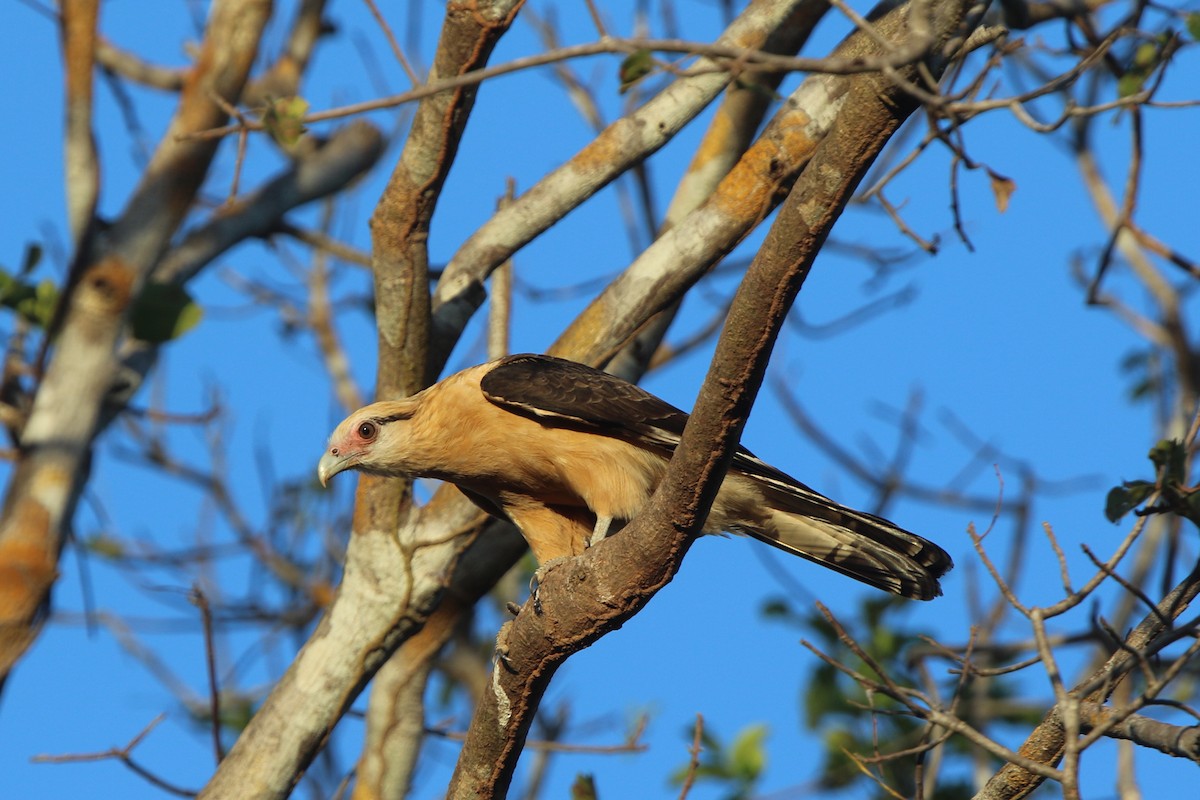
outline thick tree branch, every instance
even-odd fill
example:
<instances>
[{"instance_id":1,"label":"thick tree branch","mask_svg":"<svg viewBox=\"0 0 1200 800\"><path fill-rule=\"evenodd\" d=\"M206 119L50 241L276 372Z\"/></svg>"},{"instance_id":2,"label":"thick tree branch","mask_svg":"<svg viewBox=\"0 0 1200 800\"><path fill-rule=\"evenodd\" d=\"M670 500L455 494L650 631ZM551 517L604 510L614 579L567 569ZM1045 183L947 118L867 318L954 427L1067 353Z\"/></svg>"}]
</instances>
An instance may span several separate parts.
<instances>
[{"instance_id":1,"label":"thick tree branch","mask_svg":"<svg viewBox=\"0 0 1200 800\"><path fill-rule=\"evenodd\" d=\"M1138 715L1131 715L1122 719L1117 719L1118 710L1098 703L1082 702L1079 707L1082 731L1087 732L1100 727L1105 727L1104 736L1132 742L1140 746L1151 748L1172 756L1200 762L1200 726L1179 726Z\"/></svg>"},{"instance_id":2,"label":"thick tree branch","mask_svg":"<svg viewBox=\"0 0 1200 800\"><path fill-rule=\"evenodd\" d=\"M428 240L430 224L481 85L469 84L452 91L428 96L417 105L408 139L371 218L378 353L375 399L393 399L415 393L433 381L438 371L430 359L430 302ZM407 747L408 738L424 728L421 700L429 659L413 655L413 648L431 655L441 646L435 630L410 646L374 689L359 770L359 791L374 796L390 796L390 789L407 788L412 760L419 748ZM524 0L492 0L477 3L449 2L429 80L460 76L484 68L495 46L509 28ZM365 531L399 531L402 510L411 500L409 481L363 479L356 498L355 536ZM393 701L407 700L407 707ZM405 718L393 716L404 710Z\"/></svg>"}]
</instances>

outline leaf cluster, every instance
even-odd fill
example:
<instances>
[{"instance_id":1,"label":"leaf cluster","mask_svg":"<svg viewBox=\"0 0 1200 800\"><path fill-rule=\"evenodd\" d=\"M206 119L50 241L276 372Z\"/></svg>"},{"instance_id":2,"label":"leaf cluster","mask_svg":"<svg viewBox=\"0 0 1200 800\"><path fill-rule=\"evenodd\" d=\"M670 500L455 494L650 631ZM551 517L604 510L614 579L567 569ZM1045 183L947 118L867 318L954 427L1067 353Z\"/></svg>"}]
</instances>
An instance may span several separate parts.
<instances>
[{"instance_id":1,"label":"leaf cluster","mask_svg":"<svg viewBox=\"0 0 1200 800\"><path fill-rule=\"evenodd\" d=\"M1106 499L1105 514L1110 521L1116 523L1126 514L1132 511L1140 516L1159 514L1172 514L1185 518L1200 528L1200 493L1197 486L1188 486L1188 451L1181 441L1173 439L1159 440L1147 455L1155 468L1154 480L1141 479L1126 481L1110 490ZM1152 505L1142 506L1155 495L1159 498Z\"/></svg>"}]
</instances>

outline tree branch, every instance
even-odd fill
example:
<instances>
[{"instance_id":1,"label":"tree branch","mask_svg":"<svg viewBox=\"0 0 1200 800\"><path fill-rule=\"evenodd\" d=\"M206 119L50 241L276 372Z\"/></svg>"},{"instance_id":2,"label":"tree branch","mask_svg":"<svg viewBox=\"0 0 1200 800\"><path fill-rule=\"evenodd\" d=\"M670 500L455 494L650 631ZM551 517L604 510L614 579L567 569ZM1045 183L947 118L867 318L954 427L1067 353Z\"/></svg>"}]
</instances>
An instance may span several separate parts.
<instances>
[{"instance_id":1,"label":"tree branch","mask_svg":"<svg viewBox=\"0 0 1200 800\"><path fill-rule=\"evenodd\" d=\"M1088 732L1099 727L1107 727L1103 734L1111 738L1129 741L1141 746L1155 749L1168 755L1193 761L1200 762L1200 726L1178 726L1138 715L1131 715L1116 722L1117 710L1098 703L1080 702L1081 731Z\"/></svg>"}]
</instances>

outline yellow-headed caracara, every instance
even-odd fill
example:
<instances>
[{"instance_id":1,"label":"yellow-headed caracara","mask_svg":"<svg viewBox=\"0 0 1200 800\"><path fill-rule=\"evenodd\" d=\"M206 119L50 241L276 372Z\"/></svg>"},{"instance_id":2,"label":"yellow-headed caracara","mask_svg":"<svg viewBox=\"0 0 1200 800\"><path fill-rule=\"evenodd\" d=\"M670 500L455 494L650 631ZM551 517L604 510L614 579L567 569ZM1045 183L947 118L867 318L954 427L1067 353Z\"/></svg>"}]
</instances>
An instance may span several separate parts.
<instances>
[{"instance_id":1,"label":"yellow-headed caracara","mask_svg":"<svg viewBox=\"0 0 1200 800\"><path fill-rule=\"evenodd\" d=\"M377 402L353 413L335 429L317 470L322 484L339 472L353 468L377 475L434 478L453 483L486 512L515 523L540 563L578 553L605 536L614 521L627 522L642 509L664 474L688 418L684 412L629 382L580 364L548 356L524 354L506 357L459 372L405 400ZM953 564L942 548L879 517L842 507L739 447L704 525L705 533L733 532L750 536L884 590L924 601L941 594L938 580Z\"/></svg>"}]
</instances>

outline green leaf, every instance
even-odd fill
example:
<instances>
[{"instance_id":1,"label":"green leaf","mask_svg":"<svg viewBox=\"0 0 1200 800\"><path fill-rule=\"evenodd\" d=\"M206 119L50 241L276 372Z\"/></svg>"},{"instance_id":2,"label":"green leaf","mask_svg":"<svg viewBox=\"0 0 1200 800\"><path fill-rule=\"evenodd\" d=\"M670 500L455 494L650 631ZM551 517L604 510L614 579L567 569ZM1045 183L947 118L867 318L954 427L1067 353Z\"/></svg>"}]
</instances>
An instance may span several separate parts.
<instances>
[{"instance_id":1,"label":"green leaf","mask_svg":"<svg viewBox=\"0 0 1200 800\"><path fill-rule=\"evenodd\" d=\"M637 81L652 71L654 67L653 54L648 50L642 49L634 52L623 60L620 67L618 76L620 81L619 92L623 94Z\"/></svg>"},{"instance_id":2,"label":"green leaf","mask_svg":"<svg viewBox=\"0 0 1200 800\"><path fill-rule=\"evenodd\" d=\"M1110 490L1106 498L1105 513L1110 522L1116 523L1127 513L1141 505L1153 492L1156 484L1145 481L1133 481L1124 483Z\"/></svg>"},{"instance_id":3,"label":"green leaf","mask_svg":"<svg viewBox=\"0 0 1200 800\"><path fill-rule=\"evenodd\" d=\"M1147 70L1151 70L1158 65L1162 50L1157 42L1143 42L1135 51L1132 66L1137 69Z\"/></svg>"},{"instance_id":4,"label":"green leaf","mask_svg":"<svg viewBox=\"0 0 1200 800\"><path fill-rule=\"evenodd\" d=\"M19 305L18 311L44 328L48 328L52 322L59 300L59 289L50 279L44 279L38 283L35 290L34 297Z\"/></svg>"},{"instance_id":5,"label":"green leaf","mask_svg":"<svg viewBox=\"0 0 1200 800\"><path fill-rule=\"evenodd\" d=\"M764 744L768 730L765 725L757 724L747 727L739 734L730 748L729 759L730 773L738 779L747 783L757 780L766 765L766 755Z\"/></svg>"},{"instance_id":6,"label":"green leaf","mask_svg":"<svg viewBox=\"0 0 1200 800\"><path fill-rule=\"evenodd\" d=\"M149 283L142 290L131 311L131 328L136 338L153 343L162 343L179 337L196 326L204 313L184 288L175 284Z\"/></svg>"},{"instance_id":7,"label":"green leaf","mask_svg":"<svg viewBox=\"0 0 1200 800\"><path fill-rule=\"evenodd\" d=\"M111 559L120 559L126 555L126 549L124 543L119 539L106 534L96 534L86 539L83 543L86 550L101 557Z\"/></svg>"},{"instance_id":8,"label":"green leaf","mask_svg":"<svg viewBox=\"0 0 1200 800\"><path fill-rule=\"evenodd\" d=\"M299 96L281 98L271 101L264 111L261 119L264 129L283 149L290 150L298 143L301 137L307 130L302 121L309 108L308 102Z\"/></svg>"},{"instance_id":9,"label":"green leaf","mask_svg":"<svg viewBox=\"0 0 1200 800\"><path fill-rule=\"evenodd\" d=\"M1117 84L1118 97L1124 98L1135 94L1140 91L1146 79L1146 75L1136 71L1132 71L1126 73L1119 78Z\"/></svg>"},{"instance_id":10,"label":"green leaf","mask_svg":"<svg viewBox=\"0 0 1200 800\"><path fill-rule=\"evenodd\" d=\"M1180 441L1172 439L1165 439L1159 441L1150 451L1148 456L1162 474L1165 483L1182 484L1186 478L1186 450Z\"/></svg>"},{"instance_id":11,"label":"green leaf","mask_svg":"<svg viewBox=\"0 0 1200 800\"><path fill-rule=\"evenodd\" d=\"M597 800L597 794L593 775L581 773L576 776L570 790L570 795L572 800Z\"/></svg>"},{"instance_id":12,"label":"green leaf","mask_svg":"<svg viewBox=\"0 0 1200 800\"><path fill-rule=\"evenodd\" d=\"M844 695L837 683L838 674L835 668L827 664L823 663L814 669L812 676L805 688L803 705L806 725L811 729L815 729L828 715L846 712L847 706Z\"/></svg>"},{"instance_id":13,"label":"green leaf","mask_svg":"<svg viewBox=\"0 0 1200 800\"><path fill-rule=\"evenodd\" d=\"M40 262L43 255L43 249L41 245L37 243L30 243L26 248L25 254L22 262L22 266L19 274L23 276L29 274Z\"/></svg>"},{"instance_id":14,"label":"green leaf","mask_svg":"<svg viewBox=\"0 0 1200 800\"><path fill-rule=\"evenodd\" d=\"M795 612L791 605L786 599L779 597L772 597L765 600L762 605L761 613L765 618L777 621L797 623L802 621L801 617Z\"/></svg>"},{"instance_id":15,"label":"green leaf","mask_svg":"<svg viewBox=\"0 0 1200 800\"><path fill-rule=\"evenodd\" d=\"M29 321L44 328L51 323L58 301L58 288L51 280L45 279L35 285L11 275L4 270L0 270L0 305L12 309Z\"/></svg>"},{"instance_id":16,"label":"green leaf","mask_svg":"<svg viewBox=\"0 0 1200 800\"><path fill-rule=\"evenodd\" d=\"M1200 41L1200 12L1191 12L1186 17L1186 28L1191 38L1195 41Z\"/></svg>"},{"instance_id":17,"label":"green leaf","mask_svg":"<svg viewBox=\"0 0 1200 800\"><path fill-rule=\"evenodd\" d=\"M1200 525L1200 491L1193 491L1186 494L1184 500L1184 507L1186 510L1185 516L1195 524Z\"/></svg>"}]
</instances>

